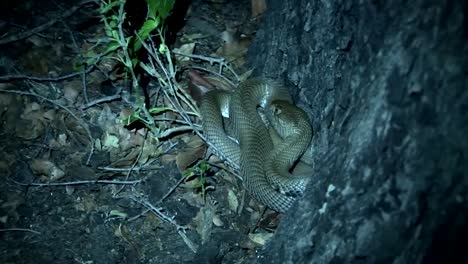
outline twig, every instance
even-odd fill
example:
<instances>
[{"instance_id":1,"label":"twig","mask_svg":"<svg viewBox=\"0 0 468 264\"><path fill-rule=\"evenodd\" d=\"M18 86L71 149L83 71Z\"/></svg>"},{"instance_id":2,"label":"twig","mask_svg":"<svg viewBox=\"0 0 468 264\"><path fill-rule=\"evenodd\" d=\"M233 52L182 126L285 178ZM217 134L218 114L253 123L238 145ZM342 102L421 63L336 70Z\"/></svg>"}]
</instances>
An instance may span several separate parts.
<instances>
[{"instance_id":1,"label":"twig","mask_svg":"<svg viewBox=\"0 0 468 264\"><path fill-rule=\"evenodd\" d=\"M200 55L190 54L179 52L173 51L174 54L202 60L206 61L210 63L210 65L214 65L212 64L217 63L220 65L220 69L218 74L219 76L222 71L222 67L226 67L236 79L239 83L240 79L239 77L236 73L228 64L224 58L216 58L204 56Z\"/></svg>"},{"instance_id":2,"label":"twig","mask_svg":"<svg viewBox=\"0 0 468 264\"><path fill-rule=\"evenodd\" d=\"M175 190L185 179L185 177L181 177L174 186L172 186L170 190L156 203L159 204L160 204L175 191ZM152 210L150 209L146 209L139 214L128 219L128 221L133 221L144 215L150 211ZM175 146L176 144L172 145ZM167 153L167 150L166 151Z\"/></svg>"},{"instance_id":3,"label":"twig","mask_svg":"<svg viewBox=\"0 0 468 264\"><path fill-rule=\"evenodd\" d=\"M21 29L23 31L29 30L29 28L25 26L21 25L11 22L3 20L0 20L0 25L4 27L5 28L4 24L8 25L5 27L8 28L8 26L12 26ZM39 33L33 33L37 36L45 39L49 39L51 38L43 34ZM8 35L8 33L6 32L2 35Z\"/></svg>"},{"instance_id":4,"label":"twig","mask_svg":"<svg viewBox=\"0 0 468 264\"><path fill-rule=\"evenodd\" d=\"M142 45L148 52L149 56L155 60L162 71L167 82L168 83L164 82L163 77L156 70L152 60L150 58L150 63L152 67L145 67L150 70L147 72L158 79L161 87L165 87L169 86L170 89L162 89L164 94L169 101L186 122L200 137L200 138L204 139L203 135L199 131L198 127L195 127L191 119L183 108L179 100L180 97L183 100L185 104L189 106L194 113L198 113L194 104L187 101L188 96L183 91L181 96L176 90L181 90L180 88L176 89L173 84L173 82L175 75L172 75L167 71L158 55L158 51L156 51L154 47L154 43L150 46L142 41ZM166 52L166 57L169 62L171 60L169 52ZM169 95L167 90L169 90L173 96ZM171 73L175 74L172 69L170 69Z\"/></svg>"},{"instance_id":5,"label":"twig","mask_svg":"<svg viewBox=\"0 0 468 264\"><path fill-rule=\"evenodd\" d=\"M84 70L81 78L82 82L83 94L84 99L86 103L89 103L87 87L87 75ZM88 66L86 65L82 66L86 69ZM93 68L92 66L88 68ZM98 62L97 60L96 64Z\"/></svg>"},{"instance_id":6,"label":"twig","mask_svg":"<svg viewBox=\"0 0 468 264\"><path fill-rule=\"evenodd\" d=\"M32 29L28 31L23 32L1 39L0 40L0 45L2 45L27 38L31 36L49 28L54 24L59 21L71 15L81 8L81 6L85 5L89 3L98 3L98 1L96 0L85 0L70 8L62 14L54 19L50 20L46 23Z\"/></svg>"},{"instance_id":7,"label":"twig","mask_svg":"<svg viewBox=\"0 0 468 264\"><path fill-rule=\"evenodd\" d=\"M166 198L170 196L185 179L185 178L187 178L182 176L177 182L174 186L172 186L168 192L157 202L157 204L161 204ZM146 209L139 214L132 217L127 220L129 221L133 221L141 217L147 213L151 211L151 209Z\"/></svg>"},{"instance_id":8,"label":"twig","mask_svg":"<svg viewBox=\"0 0 468 264\"><path fill-rule=\"evenodd\" d=\"M134 185L138 183L140 183L144 180L123 181L109 180L91 180L75 181L71 182L55 183L23 183L10 179L11 180L16 183L23 186L34 186L38 187L57 186L67 186L74 185L95 184L106 184L125 185Z\"/></svg>"},{"instance_id":9,"label":"twig","mask_svg":"<svg viewBox=\"0 0 468 264\"><path fill-rule=\"evenodd\" d=\"M141 146L141 149L137 157L134 161L130 170L128 170L127 175L126 174L125 180L129 180L127 179L131 176L130 175L138 163L144 151L144 148L146 144L147 136L148 132L146 131L144 138L144 140ZM125 185L124 184L121 188L114 193L113 197L117 197L115 196L120 193L125 187Z\"/></svg>"},{"instance_id":10,"label":"twig","mask_svg":"<svg viewBox=\"0 0 468 264\"><path fill-rule=\"evenodd\" d=\"M130 222L135 220L143 216L152 210L149 209L146 209L144 210L138 214L132 217L127 220L128 221Z\"/></svg>"},{"instance_id":11,"label":"twig","mask_svg":"<svg viewBox=\"0 0 468 264\"><path fill-rule=\"evenodd\" d=\"M237 87L237 85L233 83L230 79L223 75L209 69L201 67L196 66L192 66L191 68L201 70L212 74L217 76L221 78L227 82L232 86L230 87Z\"/></svg>"},{"instance_id":12,"label":"twig","mask_svg":"<svg viewBox=\"0 0 468 264\"><path fill-rule=\"evenodd\" d=\"M172 188L171 186L171 189L156 203L158 204L162 203L165 199L171 195L180 184L184 181L186 177L182 176Z\"/></svg>"},{"instance_id":13,"label":"twig","mask_svg":"<svg viewBox=\"0 0 468 264\"><path fill-rule=\"evenodd\" d=\"M0 76L0 82L6 82L18 80L26 80L40 82L56 82L68 79L77 76L81 75L84 72L84 73L88 73L93 70L93 67L89 67L86 71L81 72L75 72L61 76L57 77L37 77L25 75L8 75Z\"/></svg>"},{"instance_id":14,"label":"twig","mask_svg":"<svg viewBox=\"0 0 468 264\"><path fill-rule=\"evenodd\" d=\"M125 172L133 169L131 168L117 168L105 166L103 167L97 167L97 169L108 171ZM162 168L159 166L150 167L148 166L139 166L132 170L137 172L140 171L157 170Z\"/></svg>"},{"instance_id":15,"label":"twig","mask_svg":"<svg viewBox=\"0 0 468 264\"><path fill-rule=\"evenodd\" d=\"M117 94L110 96L108 96L94 100L80 107L80 110L86 110L86 109L98 104L105 103L103 102L108 102L116 100L121 99L120 90Z\"/></svg>"},{"instance_id":16,"label":"twig","mask_svg":"<svg viewBox=\"0 0 468 264\"><path fill-rule=\"evenodd\" d=\"M223 58L218 58L205 56L201 55L191 54L175 51L173 51L171 52L177 55L191 58L203 60L209 62L211 66L212 65L215 63L222 64L224 65L226 62L227 61Z\"/></svg>"},{"instance_id":17,"label":"twig","mask_svg":"<svg viewBox=\"0 0 468 264\"><path fill-rule=\"evenodd\" d=\"M86 164L89 164L91 157L94 152L94 145L92 136L90 131L86 124L68 108L50 99L38 94L31 92L26 92L15 90L8 90L0 89L0 92L13 93L23 95L32 96L40 98L63 109L69 113L72 117L76 119L86 132L90 141L90 151Z\"/></svg>"},{"instance_id":18,"label":"twig","mask_svg":"<svg viewBox=\"0 0 468 264\"><path fill-rule=\"evenodd\" d=\"M169 118L154 118L155 121L169 122L182 124L191 125L189 124L185 121L185 120ZM195 125L195 127L200 129L201 127L201 125L197 124L193 124L194 127Z\"/></svg>"},{"instance_id":19,"label":"twig","mask_svg":"<svg viewBox=\"0 0 468 264\"><path fill-rule=\"evenodd\" d=\"M0 232L14 231L18 231L29 232L34 233L40 235L41 233L37 231L31 229L19 228L9 228L5 229L0 229Z\"/></svg>"},{"instance_id":20,"label":"twig","mask_svg":"<svg viewBox=\"0 0 468 264\"><path fill-rule=\"evenodd\" d=\"M159 207L157 208L147 201L138 199L136 197L132 196L128 196L127 198L145 207L150 210L157 216L162 220L167 223L171 224L175 226L177 230L185 230L188 228L177 224L177 222L173 219L176 217L170 217L163 212L163 208Z\"/></svg>"},{"instance_id":21,"label":"twig","mask_svg":"<svg viewBox=\"0 0 468 264\"><path fill-rule=\"evenodd\" d=\"M176 126L178 127L169 128L165 130L161 133L160 132L159 138L165 138L170 136L171 134L179 132L195 130L193 126Z\"/></svg>"},{"instance_id":22,"label":"twig","mask_svg":"<svg viewBox=\"0 0 468 264\"><path fill-rule=\"evenodd\" d=\"M197 252L197 246L189 239L185 233L185 230L189 228L178 224L177 223L174 219L176 217L170 217L164 213L162 208L160 207L158 208L154 206L150 203L148 201L140 200L133 196L128 196L128 198L137 203L142 205L152 212L159 218L164 222L174 225L176 228L178 233L186 244L193 252Z\"/></svg>"}]
</instances>

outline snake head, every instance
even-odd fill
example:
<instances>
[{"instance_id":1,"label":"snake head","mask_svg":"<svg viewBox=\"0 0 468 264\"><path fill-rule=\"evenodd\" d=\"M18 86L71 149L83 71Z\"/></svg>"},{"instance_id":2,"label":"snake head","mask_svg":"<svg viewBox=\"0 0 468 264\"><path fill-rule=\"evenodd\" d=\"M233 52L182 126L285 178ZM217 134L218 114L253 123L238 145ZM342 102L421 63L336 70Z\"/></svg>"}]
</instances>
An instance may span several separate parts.
<instances>
[{"instance_id":1,"label":"snake head","mask_svg":"<svg viewBox=\"0 0 468 264\"><path fill-rule=\"evenodd\" d=\"M267 117L269 121L272 126L282 138L284 138L293 134L301 134L307 131L311 130L311 128L307 114L301 109L286 101L280 100L276 100L271 103L267 112Z\"/></svg>"}]
</instances>

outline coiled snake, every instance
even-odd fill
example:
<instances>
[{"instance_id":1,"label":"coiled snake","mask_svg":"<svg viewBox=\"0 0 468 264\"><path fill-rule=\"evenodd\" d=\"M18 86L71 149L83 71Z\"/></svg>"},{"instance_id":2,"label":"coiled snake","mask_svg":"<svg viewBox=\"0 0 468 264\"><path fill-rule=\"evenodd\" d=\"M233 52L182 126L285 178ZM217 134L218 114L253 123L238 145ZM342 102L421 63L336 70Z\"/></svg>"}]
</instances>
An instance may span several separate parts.
<instances>
[{"instance_id":1,"label":"coiled snake","mask_svg":"<svg viewBox=\"0 0 468 264\"><path fill-rule=\"evenodd\" d=\"M291 98L286 88L273 80L253 79L245 81L233 92L217 90L209 92L202 97L200 108L204 133L207 139L215 148L215 152L224 159L233 167L239 170L246 189L255 199L272 209L279 212L286 212L295 200L295 195L303 191L307 180L305 175L294 175L289 172L308 147L312 137L312 128L304 111L294 106ZM275 142L271 139L279 136L282 140ZM274 130L269 130L268 125L273 126Z\"/></svg>"}]
</instances>

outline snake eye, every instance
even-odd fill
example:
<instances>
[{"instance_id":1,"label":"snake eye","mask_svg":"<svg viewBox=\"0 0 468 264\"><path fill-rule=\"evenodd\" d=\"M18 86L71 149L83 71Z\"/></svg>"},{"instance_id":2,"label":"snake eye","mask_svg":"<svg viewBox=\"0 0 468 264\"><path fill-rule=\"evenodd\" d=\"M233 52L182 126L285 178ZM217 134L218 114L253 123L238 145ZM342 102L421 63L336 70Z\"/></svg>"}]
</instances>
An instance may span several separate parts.
<instances>
[{"instance_id":1,"label":"snake eye","mask_svg":"<svg viewBox=\"0 0 468 264\"><path fill-rule=\"evenodd\" d=\"M282 111L281 107L278 105L272 105L272 107L271 108L274 115L280 115Z\"/></svg>"}]
</instances>

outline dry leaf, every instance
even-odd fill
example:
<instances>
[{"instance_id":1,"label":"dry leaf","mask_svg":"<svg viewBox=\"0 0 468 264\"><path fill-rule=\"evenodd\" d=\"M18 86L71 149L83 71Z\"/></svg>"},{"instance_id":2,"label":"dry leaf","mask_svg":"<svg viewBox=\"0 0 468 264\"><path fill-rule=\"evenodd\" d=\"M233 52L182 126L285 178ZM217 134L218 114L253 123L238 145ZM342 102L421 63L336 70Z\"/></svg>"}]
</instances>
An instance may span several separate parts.
<instances>
[{"instance_id":1,"label":"dry leaf","mask_svg":"<svg viewBox=\"0 0 468 264\"><path fill-rule=\"evenodd\" d=\"M31 163L31 168L34 173L38 176L44 175L47 176L50 181L55 181L62 178L65 174L66 173L62 170L52 162L48 160L40 159L34 159Z\"/></svg>"},{"instance_id":2,"label":"dry leaf","mask_svg":"<svg viewBox=\"0 0 468 264\"><path fill-rule=\"evenodd\" d=\"M44 120L52 121L55 120L56 114L56 110L52 109L48 110L43 113L43 116Z\"/></svg>"},{"instance_id":3,"label":"dry leaf","mask_svg":"<svg viewBox=\"0 0 468 264\"><path fill-rule=\"evenodd\" d=\"M161 165L166 165L171 163L175 161L176 159L176 155L172 154L165 154L160 157L160 161Z\"/></svg>"},{"instance_id":4,"label":"dry leaf","mask_svg":"<svg viewBox=\"0 0 468 264\"><path fill-rule=\"evenodd\" d=\"M202 140L196 135L190 138L186 145L186 147L179 152L176 157L176 165L180 172L185 171L189 166L193 164L197 161L204 157L206 151L206 147L203 140Z\"/></svg>"},{"instance_id":5,"label":"dry leaf","mask_svg":"<svg viewBox=\"0 0 468 264\"><path fill-rule=\"evenodd\" d=\"M189 55L192 54L195 46L195 43L187 43L189 44L184 44L179 47L174 49L174 52L178 53L189 54ZM190 60L190 57L180 55L176 55L175 57L178 63L186 62Z\"/></svg>"},{"instance_id":6,"label":"dry leaf","mask_svg":"<svg viewBox=\"0 0 468 264\"><path fill-rule=\"evenodd\" d=\"M222 220L220 219L219 215L214 215L213 218L213 224L219 227L223 226L224 224Z\"/></svg>"},{"instance_id":7,"label":"dry leaf","mask_svg":"<svg viewBox=\"0 0 468 264\"><path fill-rule=\"evenodd\" d=\"M230 189L229 190L227 195L229 207L231 211L236 212L237 212L238 206L239 206L239 202L235 193Z\"/></svg>"},{"instance_id":8,"label":"dry leaf","mask_svg":"<svg viewBox=\"0 0 468 264\"><path fill-rule=\"evenodd\" d=\"M124 107L121 111L119 115L119 119L122 120L127 120L129 117L133 115L134 111L134 109L129 107Z\"/></svg>"},{"instance_id":9,"label":"dry leaf","mask_svg":"<svg viewBox=\"0 0 468 264\"><path fill-rule=\"evenodd\" d=\"M256 234L249 233L248 235L251 241L252 241L257 244L262 245L262 246L266 244L267 241L272 237L274 233L254 233Z\"/></svg>"},{"instance_id":10,"label":"dry leaf","mask_svg":"<svg viewBox=\"0 0 468 264\"><path fill-rule=\"evenodd\" d=\"M103 148L106 150L108 150L112 148L118 148L119 146L119 138L114 135L112 135L108 133L106 133L105 137L102 143L103 143Z\"/></svg>"},{"instance_id":11,"label":"dry leaf","mask_svg":"<svg viewBox=\"0 0 468 264\"><path fill-rule=\"evenodd\" d=\"M79 90L80 89L76 88L80 86L78 85L72 81L72 82L66 84L63 91L64 93L64 97L72 104L74 104L76 102L76 98L77 98L79 94Z\"/></svg>"}]
</instances>

